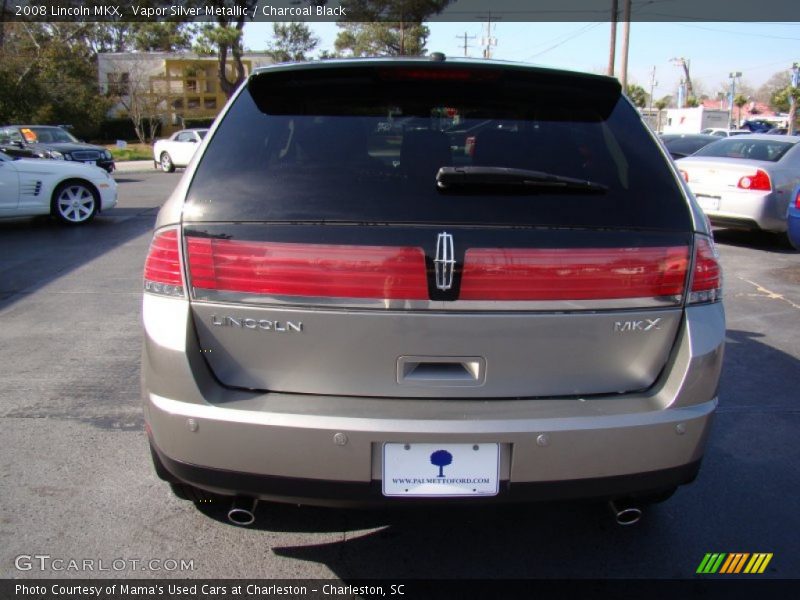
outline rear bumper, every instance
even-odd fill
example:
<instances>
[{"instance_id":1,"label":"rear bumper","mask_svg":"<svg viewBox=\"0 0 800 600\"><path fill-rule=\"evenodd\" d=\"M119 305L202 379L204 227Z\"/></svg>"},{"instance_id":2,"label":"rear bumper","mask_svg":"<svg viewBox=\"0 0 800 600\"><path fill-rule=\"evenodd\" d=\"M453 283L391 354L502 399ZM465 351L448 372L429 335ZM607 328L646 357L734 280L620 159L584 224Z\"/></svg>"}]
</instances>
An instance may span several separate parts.
<instances>
[{"instance_id":1,"label":"rear bumper","mask_svg":"<svg viewBox=\"0 0 800 600\"><path fill-rule=\"evenodd\" d=\"M335 481L271 476L208 468L176 461L154 448L163 465L177 480L205 489L226 493L236 490L236 494L268 500L312 505L372 507L442 503L439 498L388 498L382 495L381 481ZM498 495L486 498L447 498L448 502L471 504L556 501L567 500L634 498L690 483L696 478L702 461L698 460L682 466L645 473L560 481L517 482L501 481Z\"/></svg>"},{"instance_id":2,"label":"rear bumper","mask_svg":"<svg viewBox=\"0 0 800 600\"><path fill-rule=\"evenodd\" d=\"M712 224L719 226L747 229L759 229L768 231L781 232L786 231L786 215L788 200L785 196L777 191L762 193L750 191L721 191L715 187L706 189L696 185L692 190L700 201L704 195L719 198L718 208L714 210L703 207Z\"/></svg>"},{"instance_id":3,"label":"rear bumper","mask_svg":"<svg viewBox=\"0 0 800 600\"><path fill-rule=\"evenodd\" d=\"M193 333L187 301L146 296L144 309L145 341L143 360L143 391L146 421L152 442L167 469L181 481L219 493L314 504L370 504L390 501L381 497L382 453L384 443L499 443L500 494L489 500L542 500L630 496L687 483L694 478L701 459L715 408L724 339L724 312L719 304L689 308L671 358L658 382L648 392L592 399L474 399L374 398L268 393L223 388L211 375ZM391 499L394 504L414 503L414 498Z\"/></svg>"}]
</instances>

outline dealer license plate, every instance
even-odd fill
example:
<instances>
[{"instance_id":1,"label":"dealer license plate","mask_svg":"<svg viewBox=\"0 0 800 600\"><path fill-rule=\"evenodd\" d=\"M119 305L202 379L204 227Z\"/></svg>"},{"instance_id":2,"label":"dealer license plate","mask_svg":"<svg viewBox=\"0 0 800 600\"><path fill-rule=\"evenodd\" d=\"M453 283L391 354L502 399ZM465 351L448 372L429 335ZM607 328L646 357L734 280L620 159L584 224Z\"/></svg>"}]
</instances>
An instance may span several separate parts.
<instances>
[{"instance_id":1,"label":"dealer license plate","mask_svg":"<svg viewBox=\"0 0 800 600\"><path fill-rule=\"evenodd\" d=\"M720 202L721 198L717 196L713 196L701 195L697 194L696 198L701 208L705 211L718 211L720 206Z\"/></svg>"},{"instance_id":2,"label":"dealer license plate","mask_svg":"<svg viewBox=\"0 0 800 600\"><path fill-rule=\"evenodd\" d=\"M499 443L480 443L472 444L386 443L383 447L383 495L389 496L426 497L492 496L498 494Z\"/></svg>"}]
</instances>

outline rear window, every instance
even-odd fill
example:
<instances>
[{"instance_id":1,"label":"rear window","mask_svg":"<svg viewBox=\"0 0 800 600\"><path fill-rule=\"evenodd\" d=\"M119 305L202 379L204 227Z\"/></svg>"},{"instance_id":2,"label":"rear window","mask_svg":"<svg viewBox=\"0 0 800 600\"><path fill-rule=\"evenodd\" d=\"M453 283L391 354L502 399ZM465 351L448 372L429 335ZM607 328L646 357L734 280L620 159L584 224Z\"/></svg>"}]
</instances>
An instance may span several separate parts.
<instances>
[{"instance_id":1,"label":"rear window","mask_svg":"<svg viewBox=\"0 0 800 600\"><path fill-rule=\"evenodd\" d=\"M775 162L780 160L794 144L780 141L744 139L739 138L722 140L705 147L694 154L694 156L737 158L767 161Z\"/></svg>"},{"instance_id":2,"label":"rear window","mask_svg":"<svg viewBox=\"0 0 800 600\"><path fill-rule=\"evenodd\" d=\"M666 146L671 152L683 154L684 156L693 154L699 149L717 140L711 139L685 138L669 138L665 137L664 142Z\"/></svg>"},{"instance_id":3,"label":"rear window","mask_svg":"<svg viewBox=\"0 0 800 600\"><path fill-rule=\"evenodd\" d=\"M665 158L628 102L620 98L618 85L614 80L525 69L382 67L328 68L268 71L253 77L220 123L199 164L188 193L186 219L193 221L232 221L455 224L464 225L508 225L591 228L601 227L689 230L691 221L686 203ZM495 167L516 169L598 184L589 192L574 185L467 185L443 194L437 183L437 173L441 167Z\"/></svg>"}]
</instances>

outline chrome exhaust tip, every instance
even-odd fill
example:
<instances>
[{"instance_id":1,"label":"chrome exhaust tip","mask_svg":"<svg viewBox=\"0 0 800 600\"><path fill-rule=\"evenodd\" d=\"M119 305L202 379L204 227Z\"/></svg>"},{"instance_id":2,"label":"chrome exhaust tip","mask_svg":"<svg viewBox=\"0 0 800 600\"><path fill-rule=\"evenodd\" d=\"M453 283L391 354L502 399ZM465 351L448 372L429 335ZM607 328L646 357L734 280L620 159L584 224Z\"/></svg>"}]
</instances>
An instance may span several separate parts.
<instances>
[{"instance_id":1,"label":"chrome exhaust tip","mask_svg":"<svg viewBox=\"0 0 800 600\"><path fill-rule=\"evenodd\" d=\"M258 499L241 498L237 497L233 501L230 509L227 514L227 518L232 524L240 526L247 526L252 525L255 521L255 515Z\"/></svg>"},{"instance_id":2,"label":"chrome exhaust tip","mask_svg":"<svg viewBox=\"0 0 800 600\"><path fill-rule=\"evenodd\" d=\"M619 500L613 500L608 503L609 507L613 514L618 525L623 526L635 525L641 519L642 511L639 507L627 502Z\"/></svg>"}]
</instances>

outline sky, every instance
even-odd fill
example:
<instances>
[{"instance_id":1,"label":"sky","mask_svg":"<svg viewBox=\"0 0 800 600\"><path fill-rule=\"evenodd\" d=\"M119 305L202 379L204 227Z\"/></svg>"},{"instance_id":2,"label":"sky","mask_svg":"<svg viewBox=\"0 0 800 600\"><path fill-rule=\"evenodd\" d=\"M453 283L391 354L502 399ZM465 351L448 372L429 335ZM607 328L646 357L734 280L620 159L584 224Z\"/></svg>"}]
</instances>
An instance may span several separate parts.
<instances>
[{"instance_id":1,"label":"sky","mask_svg":"<svg viewBox=\"0 0 800 600\"><path fill-rule=\"evenodd\" d=\"M762 23L718 22L691 22L671 23L633 22L630 29L629 82L641 85L649 94L653 67L655 71L654 99L675 94L683 70L670 59L682 57L689 61L691 79L713 98L723 85L730 86L729 72L741 72L744 83L757 88L778 71L790 70L793 62L800 62L800 22ZM596 73L606 73L610 44L610 24L606 22L500 22L494 25L493 36L498 40L493 50L493 58ZM485 23L473 22L427 23L431 33L427 45L428 52L439 51L449 56L464 56L463 35L474 36L469 42L468 54L472 57L482 57L481 38L485 36ZM252 50L263 50L271 38L272 23L249 23L245 29L245 46ZM332 50L338 27L333 23L309 23L310 27L321 40L318 50ZM617 29L617 76L621 65L622 23Z\"/></svg>"}]
</instances>

